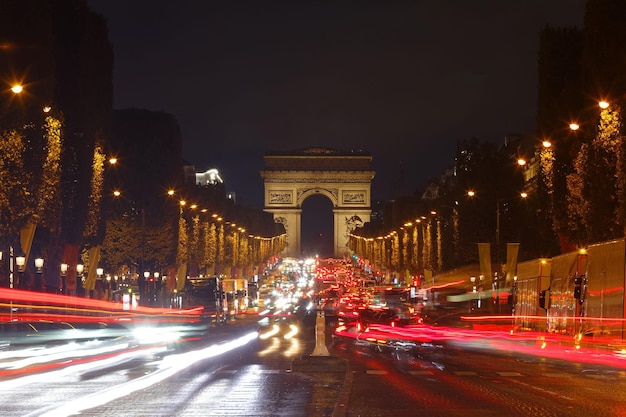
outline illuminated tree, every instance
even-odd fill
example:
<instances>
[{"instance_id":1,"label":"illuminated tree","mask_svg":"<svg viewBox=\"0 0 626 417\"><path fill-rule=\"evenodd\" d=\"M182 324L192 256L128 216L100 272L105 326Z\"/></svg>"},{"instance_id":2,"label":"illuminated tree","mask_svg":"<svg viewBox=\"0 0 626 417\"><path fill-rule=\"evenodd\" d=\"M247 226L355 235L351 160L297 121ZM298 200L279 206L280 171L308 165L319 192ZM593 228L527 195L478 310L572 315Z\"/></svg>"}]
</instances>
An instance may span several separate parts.
<instances>
[{"instance_id":1,"label":"illuminated tree","mask_svg":"<svg viewBox=\"0 0 626 417\"><path fill-rule=\"evenodd\" d=\"M187 265L189 261L189 237L188 233L187 222L182 214L179 218L178 237L178 241L176 253L176 266L179 267L182 265Z\"/></svg>"},{"instance_id":2,"label":"illuminated tree","mask_svg":"<svg viewBox=\"0 0 626 417\"><path fill-rule=\"evenodd\" d=\"M25 169L24 162L25 143L23 135L15 130L1 132L0 149L0 185L0 222L3 226L0 230L3 239L12 245L16 246L18 232L30 221L35 211L35 195L30 187L31 181L31 173Z\"/></svg>"},{"instance_id":3,"label":"illuminated tree","mask_svg":"<svg viewBox=\"0 0 626 417\"><path fill-rule=\"evenodd\" d=\"M47 153L43 166L40 186L37 198L37 207L36 212L38 216L38 223L52 232L57 232L60 223L61 209L60 186L61 168L60 161L62 149L62 120L49 114L45 119L44 134L47 143L46 145Z\"/></svg>"},{"instance_id":4,"label":"illuminated tree","mask_svg":"<svg viewBox=\"0 0 626 417\"><path fill-rule=\"evenodd\" d=\"M206 266L214 266L216 262L217 240L217 231L215 223L209 222L207 220L206 227L206 235L204 249L204 261Z\"/></svg>"}]
</instances>

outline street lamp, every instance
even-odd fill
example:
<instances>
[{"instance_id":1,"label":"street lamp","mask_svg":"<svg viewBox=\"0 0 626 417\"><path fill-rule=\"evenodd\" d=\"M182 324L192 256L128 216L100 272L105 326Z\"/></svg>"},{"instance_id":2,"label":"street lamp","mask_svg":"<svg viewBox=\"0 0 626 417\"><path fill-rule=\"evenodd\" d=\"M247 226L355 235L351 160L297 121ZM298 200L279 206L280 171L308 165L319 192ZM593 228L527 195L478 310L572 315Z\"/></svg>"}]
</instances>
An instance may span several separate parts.
<instances>
[{"instance_id":1,"label":"street lamp","mask_svg":"<svg viewBox=\"0 0 626 417\"><path fill-rule=\"evenodd\" d=\"M18 268L18 278L17 287L19 288L23 288L23 274L25 266L25 260L26 260L24 256L19 256L15 258L15 262Z\"/></svg>"},{"instance_id":2,"label":"street lamp","mask_svg":"<svg viewBox=\"0 0 626 417\"><path fill-rule=\"evenodd\" d=\"M111 277L109 274L108 275L107 273L106 282L106 299L111 302L112 296Z\"/></svg>"},{"instance_id":3,"label":"street lamp","mask_svg":"<svg viewBox=\"0 0 626 417\"><path fill-rule=\"evenodd\" d=\"M68 269L69 265L65 263L60 264L61 278L61 291L62 293L66 293L66 276Z\"/></svg>"},{"instance_id":4,"label":"street lamp","mask_svg":"<svg viewBox=\"0 0 626 417\"><path fill-rule=\"evenodd\" d=\"M84 270L84 265L82 264L77 264L76 269L76 275L77 273L76 280L76 289L78 286L78 278L80 278L80 282L81 288L84 289L84 274L83 276ZM80 290L82 295L82 291L84 290Z\"/></svg>"},{"instance_id":5,"label":"street lamp","mask_svg":"<svg viewBox=\"0 0 626 417\"><path fill-rule=\"evenodd\" d=\"M42 258L36 258L34 261L35 270L35 274L34 289L40 291L42 290L42 283L43 285L42 278L44 259Z\"/></svg>"},{"instance_id":6,"label":"street lamp","mask_svg":"<svg viewBox=\"0 0 626 417\"><path fill-rule=\"evenodd\" d=\"M149 277L150 279L150 272L148 271L144 271L143 274L143 285L139 288L141 289L140 294L140 299L144 301L144 298L147 303L150 303L151 299L151 290L152 286Z\"/></svg>"},{"instance_id":7,"label":"street lamp","mask_svg":"<svg viewBox=\"0 0 626 417\"><path fill-rule=\"evenodd\" d=\"M161 289L162 287L161 282L159 278L160 277L160 273L158 272L154 272L154 292L155 290L154 298L154 302L161 300Z\"/></svg>"},{"instance_id":8,"label":"street lamp","mask_svg":"<svg viewBox=\"0 0 626 417\"><path fill-rule=\"evenodd\" d=\"M102 282L103 268L97 268L96 270L97 278L98 282L97 283L96 289L102 291L103 286L104 286ZM96 291L96 297L99 297L100 295L98 291Z\"/></svg>"}]
</instances>

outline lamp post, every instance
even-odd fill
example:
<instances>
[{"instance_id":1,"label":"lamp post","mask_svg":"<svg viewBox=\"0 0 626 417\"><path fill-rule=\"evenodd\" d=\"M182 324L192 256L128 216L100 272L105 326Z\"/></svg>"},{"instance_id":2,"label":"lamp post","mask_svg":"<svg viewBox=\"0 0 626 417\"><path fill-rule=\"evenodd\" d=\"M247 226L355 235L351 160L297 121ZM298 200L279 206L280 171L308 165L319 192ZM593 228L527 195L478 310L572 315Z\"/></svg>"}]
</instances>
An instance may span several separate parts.
<instances>
[{"instance_id":1,"label":"lamp post","mask_svg":"<svg viewBox=\"0 0 626 417\"><path fill-rule=\"evenodd\" d=\"M473 299L473 293L474 295L477 291L476 284L476 278L475 276L471 276L470 279L470 281L472 289L472 295L469 300L468 305L469 303L468 309L468 313L470 313L471 315L473 308L472 309Z\"/></svg>"},{"instance_id":2,"label":"lamp post","mask_svg":"<svg viewBox=\"0 0 626 417\"><path fill-rule=\"evenodd\" d=\"M35 270L34 289L34 290L38 291L42 291L43 282L42 277L43 271L44 259L42 258L36 258L34 261Z\"/></svg>"},{"instance_id":3,"label":"lamp post","mask_svg":"<svg viewBox=\"0 0 626 417\"><path fill-rule=\"evenodd\" d=\"M15 267L14 260L15 262L13 248L11 245L9 248L9 288L14 288L15 282L15 277L14 275Z\"/></svg>"},{"instance_id":4,"label":"lamp post","mask_svg":"<svg viewBox=\"0 0 626 417\"><path fill-rule=\"evenodd\" d=\"M155 290L154 299L155 303L161 300L161 287L162 289L160 278L160 273L158 272L154 272L154 284Z\"/></svg>"},{"instance_id":5,"label":"lamp post","mask_svg":"<svg viewBox=\"0 0 626 417\"><path fill-rule=\"evenodd\" d=\"M18 273L17 288L24 288L23 277L24 270L25 266L25 260L26 260L24 256L19 256L15 258L15 262L18 268Z\"/></svg>"},{"instance_id":6,"label":"lamp post","mask_svg":"<svg viewBox=\"0 0 626 417\"><path fill-rule=\"evenodd\" d=\"M112 296L111 277L108 273L107 275L106 280L106 297L107 301L111 301Z\"/></svg>"},{"instance_id":7,"label":"lamp post","mask_svg":"<svg viewBox=\"0 0 626 417\"><path fill-rule=\"evenodd\" d=\"M61 276L61 288L60 292L62 293L66 293L66 276L68 269L68 264L64 263L63 262L60 266Z\"/></svg>"},{"instance_id":8,"label":"lamp post","mask_svg":"<svg viewBox=\"0 0 626 417\"><path fill-rule=\"evenodd\" d=\"M76 280L76 288L78 288L78 283L79 279L77 278L80 278L80 285L81 291L84 291L84 274L83 276L84 270L84 265L82 264L77 264L76 269L76 275L77 273Z\"/></svg>"},{"instance_id":9,"label":"lamp post","mask_svg":"<svg viewBox=\"0 0 626 417\"><path fill-rule=\"evenodd\" d=\"M97 268L96 271L98 282L100 289L101 292L102 290L103 284L102 282L103 268ZM96 289L98 289L98 285L96 285Z\"/></svg>"},{"instance_id":10,"label":"lamp post","mask_svg":"<svg viewBox=\"0 0 626 417\"><path fill-rule=\"evenodd\" d=\"M496 217L495 240L495 262L497 266L497 269L494 275L492 283L492 289L494 289L496 294L496 299L498 311L500 311L500 306L499 291L503 277L501 273L501 269L502 265L500 244L501 232L501 209L502 199L497 197L496 202ZM471 198L477 194L473 190L467 191L467 196ZM518 161L518 166L523 166L526 164L525 160L520 158ZM523 199L527 198L528 194L526 192L522 192L518 195Z\"/></svg>"},{"instance_id":11,"label":"lamp post","mask_svg":"<svg viewBox=\"0 0 626 417\"><path fill-rule=\"evenodd\" d=\"M152 293L151 293L150 272L148 271L144 271L143 274L143 292L140 291L140 299L144 297L145 296L147 305L148 304L150 304L151 300Z\"/></svg>"}]
</instances>

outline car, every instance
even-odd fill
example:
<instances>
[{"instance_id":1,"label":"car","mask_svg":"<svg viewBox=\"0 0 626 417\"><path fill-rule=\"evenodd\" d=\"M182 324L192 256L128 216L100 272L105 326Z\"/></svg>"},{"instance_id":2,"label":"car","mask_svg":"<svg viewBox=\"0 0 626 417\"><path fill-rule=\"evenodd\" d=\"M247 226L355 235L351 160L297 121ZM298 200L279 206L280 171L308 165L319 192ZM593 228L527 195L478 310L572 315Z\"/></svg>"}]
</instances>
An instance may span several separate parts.
<instances>
[{"instance_id":1,"label":"car","mask_svg":"<svg viewBox=\"0 0 626 417\"><path fill-rule=\"evenodd\" d=\"M16 321L0 322L0 346L7 347L7 346L33 344L55 342L65 342L72 339L72 333L76 331L75 327L68 323L62 322L43 320L36 320L32 321Z\"/></svg>"},{"instance_id":2,"label":"car","mask_svg":"<svg viewBox=\"0 0 626 417\"><path fill-rule=\"evenodd\" d=\"M392 326L403 326L411 324L417 324L421 322L419 315L415 313L415 309L411 306L405 303L394 303L383 306L369 306L360 310L359 311L359 321L364 330L369 324L380 324Z\"/></svg>"}]
</instances>

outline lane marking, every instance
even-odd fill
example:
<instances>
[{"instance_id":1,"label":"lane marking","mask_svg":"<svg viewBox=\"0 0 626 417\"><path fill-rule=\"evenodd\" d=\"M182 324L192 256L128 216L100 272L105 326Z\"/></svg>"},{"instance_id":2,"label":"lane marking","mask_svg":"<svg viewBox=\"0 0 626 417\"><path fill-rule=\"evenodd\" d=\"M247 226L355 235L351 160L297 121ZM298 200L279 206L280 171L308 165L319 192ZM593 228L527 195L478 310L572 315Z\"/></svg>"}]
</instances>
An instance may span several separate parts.
<instances>
[{"instance_id":1,"label":"lane marking","mask_svg":"<svg viewBox=\"0 0 626 417\"><path fill-rule=\"evenodd\" d=\"M521 373L515 372L497 372L498 375L506 377L516 377L523 376Z\"/></svg>"},{"instance_id":2,"label":"lane marking","mask_svg":"<svg viewBox=\"0 0 626 417\"><path fill-rule=\"evenodd\" d=\"M418 370L414 371L410 371L408 372L412 375L433 375L433 373L432 371L422 370Z\"/></svg>"},{"instance_id":3,"label":"lane marking","mask_svg":"<svg viewBox=\"0 0 626 417\"><path fill-rule=\"evenodd\" d=\"M535 386L525 383L518 381L512 380L512 382L513 382L531 389L544 393L560 398L564 399L568 401L572 401L574 399L571 397L565 396L553 391Z\"/></svg>"}]
</instances>

